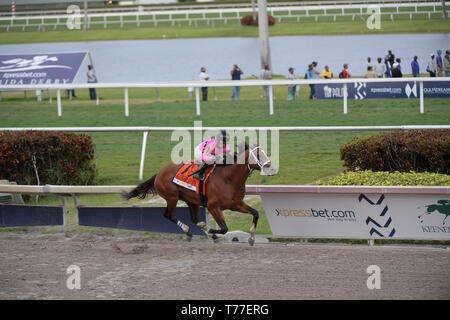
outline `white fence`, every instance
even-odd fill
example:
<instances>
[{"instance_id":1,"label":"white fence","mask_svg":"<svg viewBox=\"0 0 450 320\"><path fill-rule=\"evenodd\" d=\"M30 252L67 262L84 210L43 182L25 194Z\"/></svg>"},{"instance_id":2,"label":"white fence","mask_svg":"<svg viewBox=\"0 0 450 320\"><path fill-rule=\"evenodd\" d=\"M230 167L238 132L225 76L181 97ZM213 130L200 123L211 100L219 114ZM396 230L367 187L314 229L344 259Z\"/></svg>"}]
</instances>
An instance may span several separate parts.
<instances>
[{"instance_id":1,"label":"white fence","mask_svg":"<svg viewBox=\"0 0 450 320\"><path fill-rule=\"evenodd\" d=\"M326 126L304 127L295 126L275 127L45 127L23 128L0 128L0 132L3 131L57 131L80 132L143 132L143 134L139 172L139 180L143 180L144 166L147 149L147 145L148 133L154 131L195 131L199 130L216 131L222 130L233 131L233 130L240 131L248 130L259 131L301 131L375 131L398 130L414 130L425 129L429 130L444 129L450 129L450 125L402 125L398 126Z\"/></svg>"},{"instance_id":2,"label":"white fence","mask_svg":"<svg viewBox=\"0 0 450 320\"><path fill-rule=\"evenodd\" d=\"M322 79L306 80L302 79L292 80L242 80L210 81L159 82L135 82L113 83L84 83L62 84L11 85L0 85L0 101L1 99L1 92L10 90L14 91L39 90L57 90L57 108L58 116L62 116L61 90L97 88L124 88L124 100L125 116L129 117L129 97L128 88L194 88L196 99L196 116L201 114L199 89L202 87L207 87L260 86L269 86L269 114L274 115L274 107L273 86L301 85L318 84L342 84L344 89L343 102L343 113L348 114L348 105L347 84L362 83L405 82L414 82L419 84L419 110L422 115L424 112L424 97L423 82L436 82L441 81L450 82L450 77L437 77L433 78L423 77L416 77L414 78L373 78L369 79L361 78L339 79Z\"/></svg>"},{"instance_id":3,"label":"white fence","mask_svg":"<svg viewBox=\"0 0 450 320\"><path fill-rule=\"evenodd\" d=\"M443 207L450 201L450 187L357 186L306 186L284 185L247 185L246 194L260 195L273 236L281 236L307 238L329 238L370 239L370 244L376 239L450 240L450 228L445 222L448 215ZM94 194L119 194L130 191L134 186L60 186L50 185L40 186L18 185L0 185L0 192L11 193L48 195L54 195L63 197L64 215L63 220L66 225L67 204L66 197L70 196L74 199L75 213L75 220L78 224L78 196Z\"/></svg>"},{"instance_id":4,"label":"white fence","mask_svg":"<svg viewBox=\"0 0 450 320\"><path fill-rule=\"evenodd\" d=\"M175 10L173 11L182 10L207 9L243 8L251 9L251 3L233 3L225 4L197 3L193 4L187 3L183 5L157 5L145 6L147 5L133 6L107 7L99 8L88 8L88 14L95 13L131 12L146 11ZM338 0L336 1L310 1L288 2L273 2L267 3L267 7L281 7L304 6L314 6L319 7L325 5L341 6L344 5L369 4L389 4L394 5L407 3L413 5L416 3L430 3L437 2L437 0L379 0L375 1L371 0ZM65 14L67 10L35 10L19 11L21 10L15 12L15 16L25 16L29 15L36 16ZM11 11L0 12L0 16L11 16Z\"/></svg>"},{"instance_id":5,"label":"white fence","mask_svg":"<svg viewBox=\"0 0 450 320\"><path fill-rule=\"evenodd\" d=\"M350 15L354 21L356 16L365 15L371 15L366 11L375 5L379 7L381 16L388 16L390 20L394 21L394 15L408 15L411 21L416 14L426 14L429 21L434 13L441 14L442 8L441 2L394 3L373 4L368 2L356 4L333 4L281 6L268 7L268 13L280 21L287 18L294 18L297 23L310 18L317 22L320 17L332 17L335 22L337 17ZM107 28L109 24L118 24L122 27L126 24L133 24L139 27L144 23L150 23L155 26L163 22L169 22L173 25L183 22L194 23L205 20L207 24L218 22L226 23L231 20L237 20L246 15L251 14L251 7L234 8L193 8L189 9L183 8L175 10L171 9L159 10L139 10L131 12L89 13L87 24L88 29L92 25L103 25L103 28ZM30 27L50 27L65 26L68 19L79 19L80 23L84 23L84 16L81 12L76 15L64 13L58 14L27 15L14 17L0 17L0 26L9 31L11 27L25 28ZM450 6L450 2L446 2L446 6Z\"/></svg>"}]
</instances>

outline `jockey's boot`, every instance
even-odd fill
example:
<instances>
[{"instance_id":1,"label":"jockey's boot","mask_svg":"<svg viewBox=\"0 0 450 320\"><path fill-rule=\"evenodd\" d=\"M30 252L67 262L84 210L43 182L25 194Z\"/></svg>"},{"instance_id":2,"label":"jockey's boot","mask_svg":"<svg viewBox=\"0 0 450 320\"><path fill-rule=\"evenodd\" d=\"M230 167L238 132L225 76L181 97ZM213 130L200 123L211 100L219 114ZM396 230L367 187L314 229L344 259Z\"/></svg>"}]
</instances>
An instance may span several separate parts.
<instances>
[{"instance_id":1,"label":"jockey's boot","mask_svg":"<svg viewBox=\"0 0 450 320\"><path fill-rule=\"evenodd\" d=\"M208 164L204 162L202 162L199 166L198 171L197 169L196 173L192 176L200 180L203 180L205 177L205 172L208 166Z\"/></svg>"}]
</instances>

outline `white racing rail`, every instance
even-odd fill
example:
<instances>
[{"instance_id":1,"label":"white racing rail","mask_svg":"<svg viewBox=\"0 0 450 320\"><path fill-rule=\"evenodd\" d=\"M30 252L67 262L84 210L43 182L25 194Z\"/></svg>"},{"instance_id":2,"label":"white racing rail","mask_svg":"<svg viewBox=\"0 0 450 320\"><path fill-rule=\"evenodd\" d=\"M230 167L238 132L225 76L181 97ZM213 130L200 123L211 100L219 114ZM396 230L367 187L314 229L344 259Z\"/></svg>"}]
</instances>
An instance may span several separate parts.
<instances>
[{"instance_id":1,"label":"white racing rail","mask_svg":"<svg viewBox=\"0 0 450 320\"><path fill-rule=\"evenodd\" d=\"M135 23L139 26L143 22L157 22L163 20L167 16L166 21L193 20L195 15L204 20L209 19L239 19L243 16L252 12L252 7L248 4L243 7L234 6L230 7L223 6L217 7L179 7L175 9L171 7L152 8L148 7L134 8L134 10L108 12L88 11L88 24L102 24L106 27L108 23L120 23L122 27L124 23ZM380 14L424 14L439 13L442 9L442 1L432 2L421 2L381 3L376 2L344 3L316 3L285 5L268 5L268 13L276 17L307 17L330 16L359 15L367 15L367 9L377 5L381 10ZM49 26L66 24L66 20L75 15L62 11L47 11L25 13L18 11L15 17L0 15L0 21L10 22L1 26L15 26L19 27L41 25ZM84 19L82 11L74 16ZM46 23L46 19L52 21ZM446 2L447 7L450 2ZM39 23L32 22L39 21Z\"/></svg>"},{"instance_id":2,"label":"white racing rail","mask_svg":"<svg viewBox=\"0 0 450 320\"><path fill-rule=\"evenodd\" d=\"M244 8L251 9L251 3L245 3L214 4L202 3L197 3L193 4L187 3L183 5L159 5L145 6L147 5L133 6L107 7L101 8L88 8L88 14L99 13L129 12L171 10L176 11L180 10L211 9L240 8ZM288 2L273 2L267 3L267 7L288 7L302 6L300 7L311 6L319 7L329 5L338 7L344 5L376 4L389 5L408 4L412 6L418 3L427 3L430 5L441 5L435 0L352 0L339 0L335 1L310 1ZM60 9L61 10L38 10L16 11L15 16L32 16L53 15L64 14L68 11ZM0 12L0 16L11 16L11 11Z\"/></svg>"},{"instance_id":3,"label":"white racing rail","mask_svg":"<svg viewBox=\"0 0 450 320\"><path fill-rule=\"evenodd\" d=\"M450 195L450 187L446 186L442 187L428 186L430 187L400 186L313 186L309 185L305 186L299 185L248 185L246 188L246 194L251 195L260 195L264 204L264 197L281 197L282 201L287 197L294 195L300 199L305 196L318 198L321 204L324 198L321 195L328 195L336 201L336 197L351 195L382 195L379 199L384 199L384 195L397 197L402 196L405 200L418 197L425 198L430 201L429 195L438 199L444 198ZM67 202L66 197L72 197L74 202L75 213L75 220L78 225L79 222L78 211L79 206L78 196L98 194L121 194L129 191L135 186L65 186L47 185L43 186L15 185L0 184L0 192L11 193L60 196L63 201L63 224L67 225ZM274 221L274 217L270 215L271 208L266 206L267 202L264 206L266 211L273 234L284 236L292 236L292 228L280 231L279 221ZM419 233L422 225L418 223L415 214L412 222L419 225L418 234L417 228L413 228L415 233L406 237L413 239L418 236L420 240L425 236ZM405 228L408 229L408 222L404 221L400 218L400 214L403 214L404 208L398 212L393 212L399 216L394 217L397 224L404 223ZM342 238L349 230L344 229L339 235L326 236L329 238ZM351 238L365 238L366 232L355 236L344 236ZM445 227L439 226L434 227L424 226L425 230L431 229L445 229ZM309 232L296 232L295 237L303 237ZM430 238L437 240L442 239L448 239L445 234L438 237L434 236ZM374 238L371 231L370 235L369 244L374 244ZM207 225L210 225L209 214L206 218ZM383 238L384 236L378 232L380 229L372 228ZM284 223L296 223L296 221L288 222L282 217ZM327 233L318 235L319 239ZM334 227L343 227L341 223ZM407 215L410 219L411 214L407 211ZM301 223L310 223L309 220ZM316 236L308 236L312 239ZM420 214L425 214L421 210ZM387 210L388 207L383 204ZM390 217L388 221L392 221Z\"/></svg>"},{"instance_id":4,"label":"white racing rail","mask_svg":"<svg viewBox=\"0 0 450 320\"><path fill-rule=\"evenodd\" d=\"M437 82L441 81L450 82L450 77L417 77L413 78L373 78L369 79L361 78L339 79L322 79L306 80L302 79L290 80L239 80L209 81L195 81L153 82L134 82L112 83L83 83L61 84L10 85L0 85L0 96L1 98L1 91L52 90L57 90L57 108L58 116L62 116L61 94L61 90L94 88L98 89L111 88L124 88L124 94L125 116L129 117L129 88L194 88L196 97L196 115L200 115L201 111L200 106L200 97L199 88L204 87L263 86L269 86L269 114L274 115L274 107L273 86L301 85L318 84L342 84L343 88L343 113L348 114L347 100L348 100L347 88L348 84L361 83L405 82L413 82L418 83L420 107L420 113L424 114L424 97L423 82Z\"/></svg>"},{"instance_id":5,"label":"white racing rail","mask_svg":"<svg viewBox=\"0 0 450 320\"><path fill-rule=\"evenodd\" d=\"M321 194L350 193L379 194L429 194L450 195L450 186L325 186L319 185L315 186L309 185L246 185L246 194L251 195L259 195L265 193L298 193ZM18 185L0 184L0 192L5 193L35 194L40 195L74 196L112 194L121 194L129 191L136 187L123 185L109 186L80 186L58 185L46 185L42 186L32 185Z\"/></svg>"}]
</instances>

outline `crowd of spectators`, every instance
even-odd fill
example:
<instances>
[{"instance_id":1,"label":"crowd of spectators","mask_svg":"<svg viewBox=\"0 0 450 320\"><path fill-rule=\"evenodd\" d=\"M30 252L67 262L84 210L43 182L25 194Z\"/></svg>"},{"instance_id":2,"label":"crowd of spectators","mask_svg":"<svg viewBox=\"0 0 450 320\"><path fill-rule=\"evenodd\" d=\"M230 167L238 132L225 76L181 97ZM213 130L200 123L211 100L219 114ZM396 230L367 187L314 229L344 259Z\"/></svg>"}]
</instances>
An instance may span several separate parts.
<instances>
[{"instance_id":1,"label":"crowd of spectators","mask_svg":"<svg viewBox=\"0 0 450 320\"><path fill-rule=\"evenodd\" d=\"M368 57L364 67L365 71L364 78L394 78L403 77L402 60L393 53L392 50L388 50L384 58L378 56L374 63L371 57ZM426 75L430 77L450 77L450 51L446 49L444 57L441 50L439 49L434 53L430 53L426 67ZM332 79L334 76L333 72L328 65L325 65L322 72L318 71L318 62L314 61L307 67L303 79ZM412 77L421 77L421 67L418 61L418 56L414 56L410 63ZM295 100L299 93L299 86L293 84L288 86L288 100ZM238 65L234 65L230 73L232 80L240 80L243 73L242 69ZM272 73L270 66L266 65L260 72L259 79L272 80ZM349 70L349 64L345 63L337 76L344 79L351 77ZM233 86L232 91L231 100L240 100L240 86ZM294 80L299 78L293 67L289 67L286 79L290 80ZM199 77L200 81L206 81L210 78L206 73L206 69L202 67ZM310 90L309 99L316 99L316 93L315 84L309 84ZM269 86L263 86L264 97L269 99ZM207 87L202 88L203 100L207 101Z\"/></svg>"}]
</instances>

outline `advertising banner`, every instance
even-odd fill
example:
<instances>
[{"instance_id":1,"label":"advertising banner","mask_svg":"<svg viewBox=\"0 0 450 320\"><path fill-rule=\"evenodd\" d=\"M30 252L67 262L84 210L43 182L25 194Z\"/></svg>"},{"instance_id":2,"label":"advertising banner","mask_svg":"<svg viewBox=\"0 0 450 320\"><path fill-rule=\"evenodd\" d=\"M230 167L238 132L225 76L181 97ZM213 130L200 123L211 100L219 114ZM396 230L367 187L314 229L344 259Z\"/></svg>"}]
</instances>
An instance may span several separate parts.
<instances>
[{"instance_id":1,"label":"advertising banner","mask_svg":"<svg viewBox=\"0 0 450 320\"><path fill-rule=\"evenodd\" d=\"M364 239L397 239L450 240L450 219L446 219L450 214L450 196L446 195L368 194L299 194L277 193L266 193L261 195L267 217L274 236L289 236L309 238L341 238Z\"/></svg>"},{"instance_id":2,"label":"advertising banner","mask_svg":"<svg viewBox=\"0 0 450 320\"><path fill-rule=\"evenodd\" d=\"M83 61L87 54L85 51L80 53L66 53L44 54L27 54L5 55L0 55L0 85L44 84L57 84L72 83Z\"/></svg>"},{"instance_id":3,"label":"advertising banner","mask_svg":"<svg viewBox=\"0 0 450 320\"><path fill-rule=\"evenodd\" d=\"M184 234L181 228L175 223L164 217L165 207L94 207L80 206L78 209L78 217L79 225L86 226L101 227L123 229L143 231L162 232ZM174 214L177 218L189 227L192 234L197 235L206 236L202 230L191 221L190 216L189 208L185 207L176 207ZM200 221L206 221L206 212L205 208L201 207L200 212Z\"/></svg>"},{"instance_id":4,"label":"advertising banner","mask_svg":"<svg viewBox=\"0 0 450 320\"><path fill-rule=\"evenodd\" d=\"M367 83L359 82L347 84L348 98L358 100L369 99L404 98L419 98L419 82L382 82L378 83L372 82ZM424 82L424 98L450 98L450 82L441 81L437 82ZM343 84L333 84L316 84L316 91L317 99L343 99Z\"/></svg>"}]
</instances>

